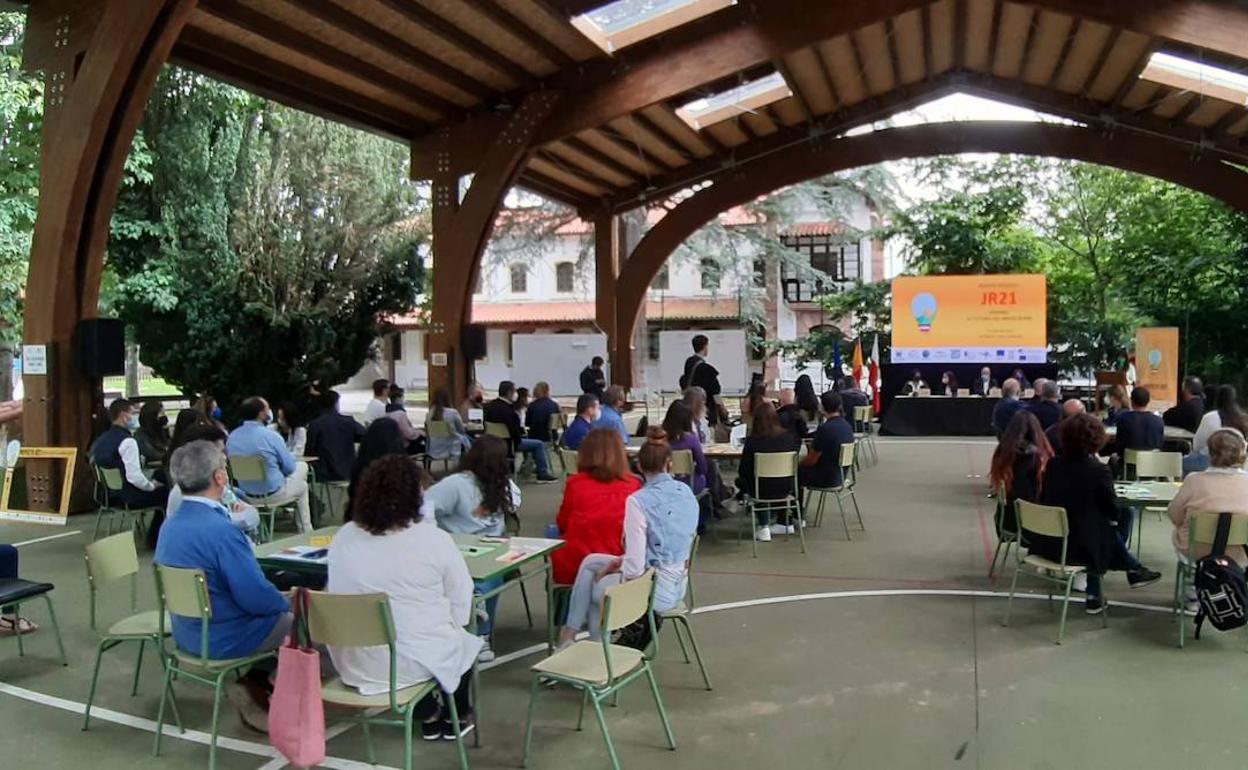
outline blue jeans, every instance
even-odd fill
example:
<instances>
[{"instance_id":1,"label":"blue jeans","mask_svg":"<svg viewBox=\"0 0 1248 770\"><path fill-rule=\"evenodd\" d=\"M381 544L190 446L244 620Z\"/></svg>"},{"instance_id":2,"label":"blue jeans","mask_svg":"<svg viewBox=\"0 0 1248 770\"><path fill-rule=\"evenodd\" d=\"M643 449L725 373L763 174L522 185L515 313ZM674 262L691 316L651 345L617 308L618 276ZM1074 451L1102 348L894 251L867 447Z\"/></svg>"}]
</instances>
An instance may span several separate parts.
<instances>
[{"instance_id":1,"label":"blue jeans","mask_svg":"<svg viewBox=\"0 0 1248 770\"><path fill-rule=\"evenodd\" d=\"M519 442L519 451L523 453L529 454L533 457L536 467L538 476L550 476L550 469L549 460L545 443L537 439L531 438L522 438Z\"/></svg>"},{"instance_id":2,"label":"blue jeans","mask_svg":"<svg viewBox=\"0 0 1248 770\"><path fill-rule=\"evenodd\" d=\"M488 619L477 623L477 636L487 637L491 635L499 599L497 595L485 600L485 607ZM501 576L488 580L474 582L474 594L479 595L495 590L504 584L504 580Z\"/></svg>"}]
</instances>

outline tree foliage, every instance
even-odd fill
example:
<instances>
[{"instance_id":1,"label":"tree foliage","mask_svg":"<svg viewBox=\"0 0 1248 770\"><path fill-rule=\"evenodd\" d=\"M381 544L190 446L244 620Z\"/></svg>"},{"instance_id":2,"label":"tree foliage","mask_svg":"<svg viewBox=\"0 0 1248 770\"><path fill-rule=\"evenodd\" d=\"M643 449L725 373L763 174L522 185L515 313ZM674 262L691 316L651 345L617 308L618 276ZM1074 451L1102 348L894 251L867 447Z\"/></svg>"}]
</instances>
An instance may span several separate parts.
<instances>
[{"instance_id":1,"label":"tree foliage","mask_svg":"<svg viewBox=\"0 0 1248 770\"><path fill-rule=\"evenodd\" d=\"M42 84L39 79L21 71L21 50L24 26L24 13L0 13L0 344L13 344L21 337L22 297L38 202L40 133L42 122Z\"/></svg>"}]
</instances>

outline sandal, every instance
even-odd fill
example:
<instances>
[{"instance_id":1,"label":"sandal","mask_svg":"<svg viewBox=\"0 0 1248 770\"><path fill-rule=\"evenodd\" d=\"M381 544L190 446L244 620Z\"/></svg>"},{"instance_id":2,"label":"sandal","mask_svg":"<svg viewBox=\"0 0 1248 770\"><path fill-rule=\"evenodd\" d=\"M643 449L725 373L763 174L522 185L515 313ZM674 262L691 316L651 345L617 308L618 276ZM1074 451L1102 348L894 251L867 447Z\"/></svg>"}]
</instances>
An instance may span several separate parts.
<instances>
[{"instance_id":1,"label":"sandal","mask_svg":"<svg viewBox=\"0 0 1248 770\"><path fill-rule=\"evenodd\" d=\"M0 636L16 636L20 630L21 635L26 635L37 631L39 626L25 618L15 618L12 616L0 616Z\"/></svg>"}]
</instances>

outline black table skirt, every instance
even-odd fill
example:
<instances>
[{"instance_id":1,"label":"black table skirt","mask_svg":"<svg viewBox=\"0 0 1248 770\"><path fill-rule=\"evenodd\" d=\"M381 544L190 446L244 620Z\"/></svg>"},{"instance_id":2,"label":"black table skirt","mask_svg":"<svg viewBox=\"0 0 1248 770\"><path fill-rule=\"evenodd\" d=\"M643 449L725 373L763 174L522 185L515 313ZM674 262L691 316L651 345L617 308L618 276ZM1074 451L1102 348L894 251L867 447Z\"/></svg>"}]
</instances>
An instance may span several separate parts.
<instances>
[{"instance_id":1,"label":"black table skirt","mask_svg":"<svg viewBox=\"0 0 1248 770\"><path fill-rule=\"evenodd\" d=\"M897 397L892 400L882 419L881 434L900 436L991 436L996 435L991 422L992 411L999 399L978 397L959 398L941 397Z\"/></svg>"}]
</instances>

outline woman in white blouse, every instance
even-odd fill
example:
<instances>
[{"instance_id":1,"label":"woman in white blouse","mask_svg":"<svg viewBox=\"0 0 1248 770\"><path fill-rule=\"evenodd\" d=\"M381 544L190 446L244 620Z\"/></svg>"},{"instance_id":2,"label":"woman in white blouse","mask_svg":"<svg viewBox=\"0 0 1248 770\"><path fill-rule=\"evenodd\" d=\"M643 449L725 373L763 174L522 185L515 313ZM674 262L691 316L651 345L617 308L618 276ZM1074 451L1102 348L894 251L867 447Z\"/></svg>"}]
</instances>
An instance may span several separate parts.
<instances>
[{"instance_id":1,"label":"woman in white blouse","mask_svg":"<svg viewBox=\"0 0 1248 770\"><path fill-rule=\"evenodd\" d=\"M1218 430L1224 427L1233 428L1248 435L1248 415L1238 406L1236 390L1232 385L1219 386L1214 399L1215 408L1204 415L1193 438L1192 453L1184 459L1184 472L1204 470L1209 465L1208 460L1209 453L1208 444L1210 437Z\"/></svg>"},{"instance_id":2,"label":"woman in white blouse","mask_svg":"<svg viewBox=\"0 0 1248 770\"><path fill-rule=\"evenodd\" d=\"M473 583L462 555L450 536L433 524L431 511L423 507L419 467L405 456L393 455L376 460L362 475L353 519L341 528L328 551L328 592L355 594L382 592L389 596L396 632L396 685L401 688L433 679L440 685L441 707L432 695L417 707L416 715L421 722L424 739L454 739L445 698L452 692L464 734L475 728L470 696L471 669L481 647L481 640L466 630L473 604ZM389 685L389 655L386 647L330 648L331 658L344 683L367 695L386 692Z\"/></svg>"}]
</instances>

